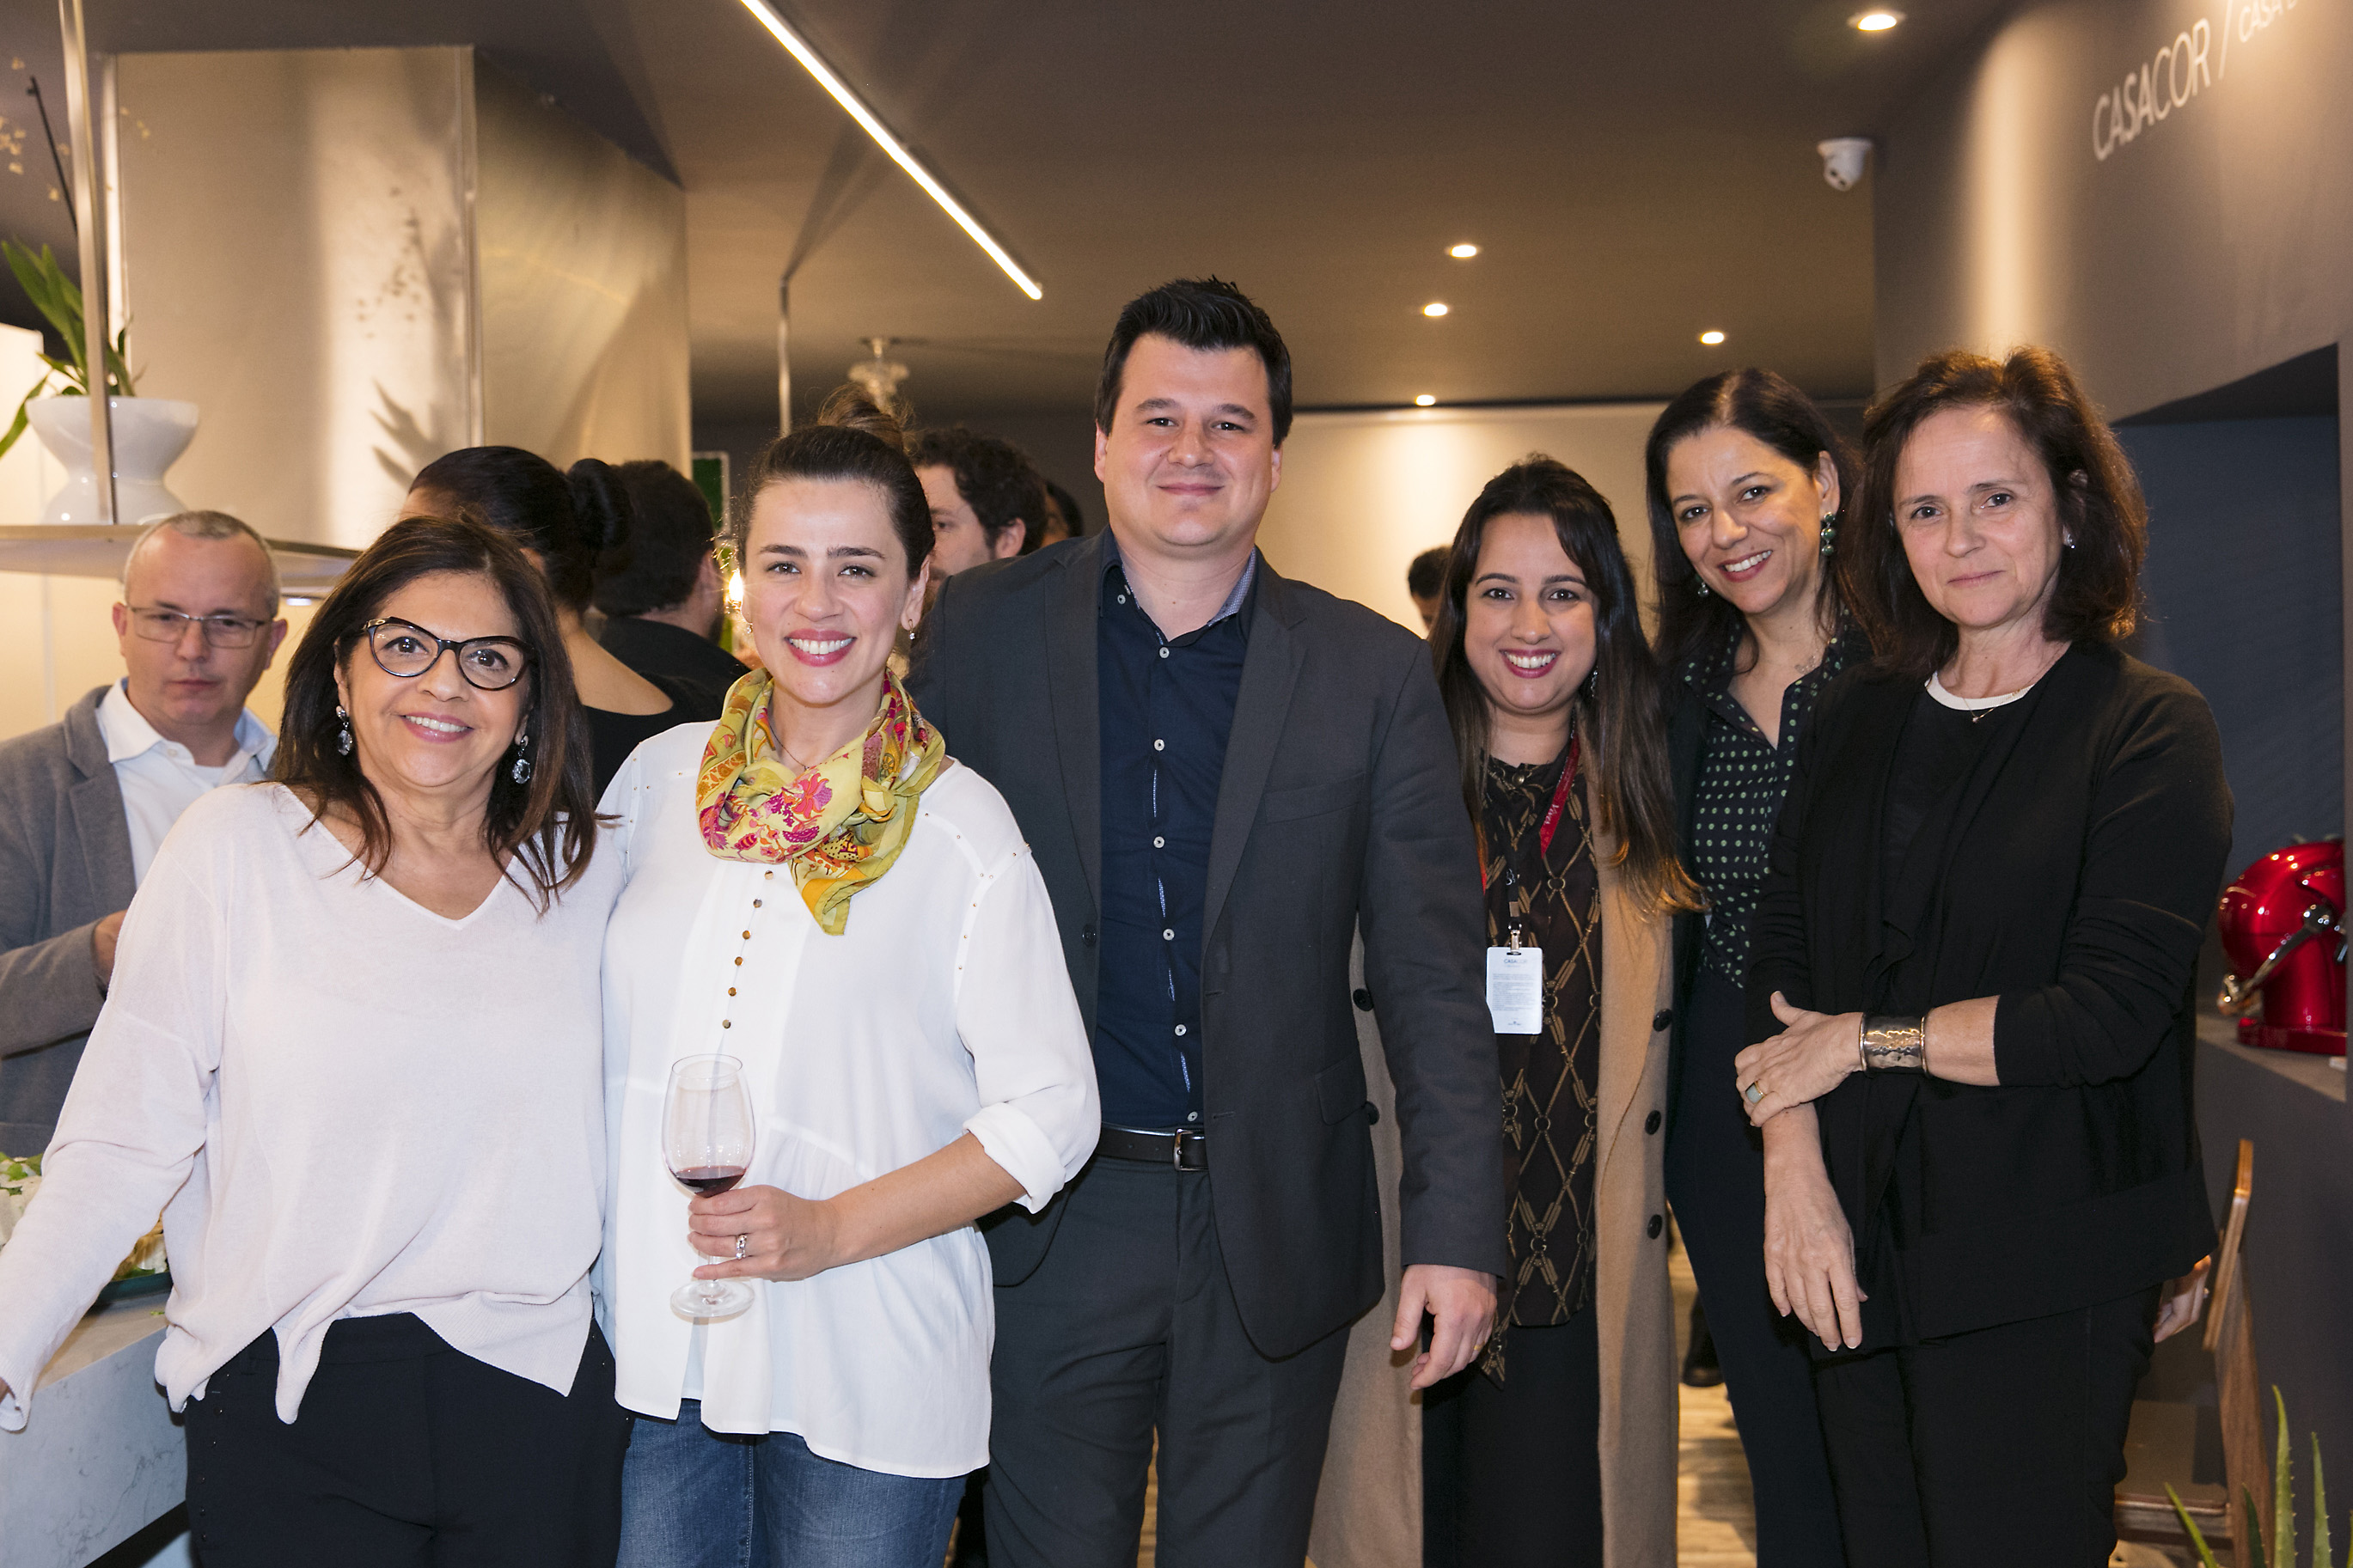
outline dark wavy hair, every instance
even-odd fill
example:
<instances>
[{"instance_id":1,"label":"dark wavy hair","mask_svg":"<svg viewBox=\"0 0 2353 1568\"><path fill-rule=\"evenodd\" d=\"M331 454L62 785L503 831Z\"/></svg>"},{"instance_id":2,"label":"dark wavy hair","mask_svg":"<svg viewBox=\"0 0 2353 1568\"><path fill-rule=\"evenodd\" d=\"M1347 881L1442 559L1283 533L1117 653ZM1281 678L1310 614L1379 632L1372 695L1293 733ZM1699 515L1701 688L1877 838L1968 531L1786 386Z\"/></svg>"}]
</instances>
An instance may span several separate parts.
<instances>
[{"instance_id":1,"label":"dark wavy hair","mask_svg":"<svg viewBox=\"0 0 2353 1568\"><path fill-rule=\"evenodd\" d=\"M1198 352L1248 348L1258 353L1266 370L1274 446L1281 447L1293 423L1293 370L1287 347L1266 312L1231 283L1211 277L1170 281L1131 300L1122 310L1105 352L1094 402L1097 429L1109 433L1122 392L1124 365L1135 342L1145 335L1160 335Z\"/></svg>"},{"instance_id":2,"label":"dark wavy hair","mask_svg":"<svg viewBox=\"0 0 2353 1568\"><path fill-rule=\"evenodd\" d=\"M1019 522L1027 526L1019 553L1028 554L1040 546L1045 524L1045 485L1028 458L1010 443L961 427L924 431L913 437L907 455L913 467L944 466L950 469L960 495L971 506L992 547L1007 528Z\"/></svg>"},{"instance_id":3,"label":"dark wavy hair","mask_svg":"<svg viewBox=\"0 0 2353 1568\"><path fill-rule=\"evenodd\" d=\"M1675 830L1659 670L1640 621L1636 594L1610 507L1588 481L1556 459L1536 453L1490 480L1467 511L1452 543L1430 640L1438 680L1459 752L1462 797L1475 823L1482 811L1489 752L1489 702L1465 649L1466 600L1490 521L1500 516L1523 512L1550 517L1563 551L1584 575L1594 604L1598 651L1591 695L1577 698L1584 744L1581 765L1590 767L1599 828L1619 841L1614 859L1641 900L1666 907L1699 909L1704 897L1675 858Z\"/></svg>"},{"instance_id":4,"label":"dark wavy hair","mask_svg":"<svg viewBox=\"0 0 2353 1568\"><path fill-rule=\"evenodd\" d=\"M753 505L767 485L787 479L849 480L872 485L881 495L895 534L906 552L911 578L934 550L934 535L928 500L906 453L906 435L898 418L857 385L844 384L829 395L815 423L777 437L762 451L745 482L741 503L733 509L724 536L733 559L740 564L745 552Z\"/></svg>"},{"instance_id":5,"label":"dark wavy hair","mask_svg":"<svg viewBox=\"0 0 2353 1568\"><path fill-rule=\"evenodd\" d=\"M338 807L358 823L363 843L354 858L369 876L380 875L392 852L392 830L377 789L361 769L358 752L338 754L337 677L360 652L361 630L403 586L428 575L452 574L486 579L515 618L531 659L525 729L534 765L528 784L514 784L504 752L493 763L483 830L485 847L528 880L519 881L543 911L586 871L594 850L596 795L586 731L549 587L519 549L501 532L471 521L412 516L394 523L351 565L316 612L288 667L280 739L272 778L296 791L317 818Z\"/></svg>"},{"instance_id":6,"label":"dark wavy hair","mask_svg":"<svg viewBox=\"0 0 2353 1568\"><path fill-rule=\"evenodd\" d=\"M1921 679L1947 661L1958 646L1957 629L1929 605L1914 577L1895 521L1896 473L1905 444L1923 421L1945 408L1984 407L2001 413L2042 462L2054 489L2061 525L2074 545L2061 552L2055 589L2045 611L2043 633L2053 641L2116 643L2130 635L2136 624L2147 522L2144 495L2123 449L2061 356L2046 347L2026 345L1999 360L1958 349L1930 355L1908 378L1873 404L1865 417L1865 466L1852 514L1860 521L1840 540L1852 578L1855 606L1884 669Z\"/></svg>"},{"instance_id":7,"label":"dark wavy hair","mask_svg":"<svg viewBox=\"0 0 2353 1568\"><path fill-rule=\"evenodd\" d=\"M460 449L439 457L419 472L409 488L424 499L427 511L473 518L539 556L557 605L578 613L590 605L599 554L626 539L629 529L629 499L619 474L601 460L586 458L562 472L545 458L517 447L493 446Z\"/></svg>"},{"instance_id":8,"label":"dark wavy hair","mask_svg":"<svg viewBox=\"0 0 2353 1568\"><path fill-rule=\"evenodd\" d=\"M1694 658L1716 654L1745 627L1742 614L1721 595L1703 593L1701 578L1682 547L1668 486L1667 467L1671 453L1681 442L1719 426L1741 431L1811 474L1825 453L1831 457L1840 479L1839 520L1851 515L1856 479L1854 457L1810 398L1792 383L1774 371L1752 367L1724 372L1694 383L1669 403L1655 421L1645 445L1646 500L1651 540L1651 569L1658 597L1656 647L1663 668L1676 671ZM1825 566L1818 604L1820 630L1827 640L1854 618L1842 567L1847 554L1835 552ZM1833 540L1841 545L1852 536L1841 528Z\"/></svg>"}]
</instances>

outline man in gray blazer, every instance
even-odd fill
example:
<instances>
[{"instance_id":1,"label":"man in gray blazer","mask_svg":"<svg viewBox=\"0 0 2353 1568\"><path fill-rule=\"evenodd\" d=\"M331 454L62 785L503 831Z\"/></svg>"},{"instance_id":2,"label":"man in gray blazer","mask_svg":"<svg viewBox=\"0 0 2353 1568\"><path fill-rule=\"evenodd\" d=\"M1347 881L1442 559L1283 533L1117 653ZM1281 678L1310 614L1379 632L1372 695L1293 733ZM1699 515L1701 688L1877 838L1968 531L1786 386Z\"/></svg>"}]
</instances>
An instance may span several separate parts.
<instances>
[{"instance_id":1,"label":"man in gray blazer","mask_svg":"<svg viewBox=\"0 0 2353 1568\"><path fill-rule=\"evenodd\" d=\"M1133 1561L1156 1433L1159 1561L1175 1568L1301 1563L1349 1323L1382 1296L1382 1241L1354 1006L1377 1012L1394 1081L1404 1155L1400 1351L1433 1320L1414 1381L1422 1387L1466 1365L1489 1331L1504 1247L1500 1089L1482 980L1483 915L1454 752L1424 645L1371 611L1279 576L1254 549L1290 420L1290 358L1266 314L1227 283L1173 282L1130 303L1111 339L1097 399L1096 459L1111 529L949 580L919 638L914 695L955 756L998 787L1020 822L1053 900L1071 974L1092 1036L1106 1126L1094 1160L1039 1216L1005 1210L987 1224L997 1289L987 1542L998 1568L1090 1568ZM1351 937L1362 928L1367 986L1350 992Z\"/></svg>"},{"instance_id":2,"label":"man in gray blazer","mask_svg":"<svg viewBox=\"0 0 2353 1568\"><path fill-rule=\"evenodd\" d=\"M84 695L57 724L0 742L0 1152L30 1155L45 1149L110 980L121 918L172 821L207 788L264 777L276 740L243 705L284 637L277 576L265 543L248 525L223 514L194 511L160 521L142 535L125 559L122 601L112 612L127 676Z\"/></svg>"}]
</instances>

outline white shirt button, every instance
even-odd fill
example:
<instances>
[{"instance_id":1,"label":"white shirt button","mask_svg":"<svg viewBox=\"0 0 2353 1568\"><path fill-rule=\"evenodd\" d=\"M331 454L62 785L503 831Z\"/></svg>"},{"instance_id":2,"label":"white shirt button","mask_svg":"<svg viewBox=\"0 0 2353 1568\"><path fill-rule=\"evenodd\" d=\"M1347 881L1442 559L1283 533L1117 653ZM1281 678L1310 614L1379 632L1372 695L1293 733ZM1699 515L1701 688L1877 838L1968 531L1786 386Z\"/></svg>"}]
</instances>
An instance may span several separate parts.
<instances>
[{"instance_id":1,"label":"white shirt button","mask_svg":"<svg viewBox=\"0 0 2353 1568\"><path fill-rule=\"evenodd\" d=\"M1158 655L1161 658L1165 659L1170 657L1170 650L1167 647L1164 646L1158 649Z\"/></svg>"},{"instance_id":2,"label":"white shirt button","mask_svg":"<svg viewBox=\"0 0 2353 1568\"><path fill-rule=\"evenodd\" d=\"M1160 739L1154 739L1153 747L1155 752L1165 751L1165 741Z\"/></svg>"},{"instance_id":3,"label":"white shirt button","mask_svg":"<svg viewBox=\"0 0 2353 1568\"><path fill-rule=\"evenodd\" d=\"M1187 1026L1180 1024L1175 1026L1175 1034L1178 1037L1184 1037L1187 1031Z\"/></svg>"},{"instance_id":4,"label":"white shirt button","mask_svg":"<svg viewBox=\"0 0 2353 1568\"><path fill-rule=\"evenodd\" d=\"M1164 848L1166 841L1164 837L1155 836L1152 841L1155 848Z\"/></svg>"},{"instance_id":5,"label":"white shirt button","mask_svg":"<svg viewBox=\"0 0 2353 1568\"><path fill-rule=\"evenodd\" d=\"M1164 929L1163 935L1164 940L1168 941L1173 941L1176 936L1172 929Z\"/></svg>"}]
</instances>

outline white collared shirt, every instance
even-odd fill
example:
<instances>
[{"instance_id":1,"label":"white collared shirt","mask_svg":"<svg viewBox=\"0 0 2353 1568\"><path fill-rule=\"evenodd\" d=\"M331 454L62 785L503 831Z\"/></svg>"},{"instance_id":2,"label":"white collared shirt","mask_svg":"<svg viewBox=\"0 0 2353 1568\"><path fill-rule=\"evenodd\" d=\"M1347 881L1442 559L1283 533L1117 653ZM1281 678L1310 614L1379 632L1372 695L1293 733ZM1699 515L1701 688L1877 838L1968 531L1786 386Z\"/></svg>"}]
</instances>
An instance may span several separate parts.
<instances>
[{"instance_id":1,"label":"white collared shirt","mask_svg":"<svg viewBox=\"0 0 2353 1568\"><path fill-rule=\"evenodd\" d=\"M213 768L196 764L188 747L163 737L128 699L125 681L119 679L100 701L96 716L122 797L132 857L135 887L143 884L158 847L182 814L206 793L223 784L261 782L267 775L276 747L276 736L248 710L241 711L235 730L237 750L227 763Z\"/></svg>"},{"instance_id":2,"label":"white collared shirt","mask_svg":"<svg viewBox=\"0 0 2353 1568\"><path fill-rule=\"evenodd\" d=\"M704 1427L733 1434L794 1432L818 1456L866 1469L918 1477L961 1476L987 1462L994 1305L988 1254L974 1225L796 1282L754 1282L751 1310L697 1328L671 1310L669 1296L702 1260L687 1241L687 1193L665 1171L661 1129L667 1078L675 1060L721 1050L743 1058L758 1122L747 1182L820 1200L927 1157L969 1131L1037 1212L1092 1154L1101 1121L1092 1059L1046 887L1004 799L968 767L950 765L923 792L913 829L887 874L857 891L842 936L820 931L786 868L712 857L698 826L697 780L710 726L689 723L640 744L607 790L597 862L615 857L628 879L606 934L603 994L610 1191L598 1276L600 1318L617 1358L618 1403L665 1420L698 1396Z\"/></svg>"}]
</instances>

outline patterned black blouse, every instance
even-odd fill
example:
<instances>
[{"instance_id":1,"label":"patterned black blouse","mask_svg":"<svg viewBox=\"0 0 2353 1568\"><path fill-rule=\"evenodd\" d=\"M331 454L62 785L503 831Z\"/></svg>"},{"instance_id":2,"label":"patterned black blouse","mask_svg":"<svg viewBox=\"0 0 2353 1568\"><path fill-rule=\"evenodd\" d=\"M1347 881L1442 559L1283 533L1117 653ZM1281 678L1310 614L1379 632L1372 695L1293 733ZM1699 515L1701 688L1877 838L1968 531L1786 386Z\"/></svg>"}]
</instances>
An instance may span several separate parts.
<instances>
[{"instance_id":1,"label":"patterned black blouse","mask_svg":"<svg viewBox=\"0 0 2353 1568\"><path fill-rule=\"evenodd\" d=\"M1566 756L1546 764L1518 765L1490 759L1480 825L1490 944L1507 947L1515 926L1524 945L1542 948L1545 976L1545 1028L1537 1035L1497 1035L1510 1194L1507 1226L1512 1275L1503 1281L1498 1316L1503 1323L1539 1327L1565 1322L1586 1306L1592 1293L1600 968L1599 887L1586 822L1584 790L1572 779L1548 853L1540 853L1541 827L1561 780ZM1497 1336L1488 1365L1500 1379L1502 1336Z\"/></svg>"},{"instance_id":2,"label":"patterned black blouse","mask_svg":"<svg viewBox=\"0 0 2353 1568\"><path fill-rule=\"evenodd\" d=\"M1770 839L1791 779L1800 731L1821 691L1839 672L1868 657L1868 647L1853 633L1831 641L1820 663L1791 683L1784 692L1778 745L1770 742L1730 690L1741 634L1738 629L1717 656L1690 660L1681 672L1694 699L1707 706L1709 721L1696 791L1691 870L1710 899L1700 962L1704 968L1736 985L1746 984L1751 929L1765 877Z\"/></svg>"}]
</instances>

